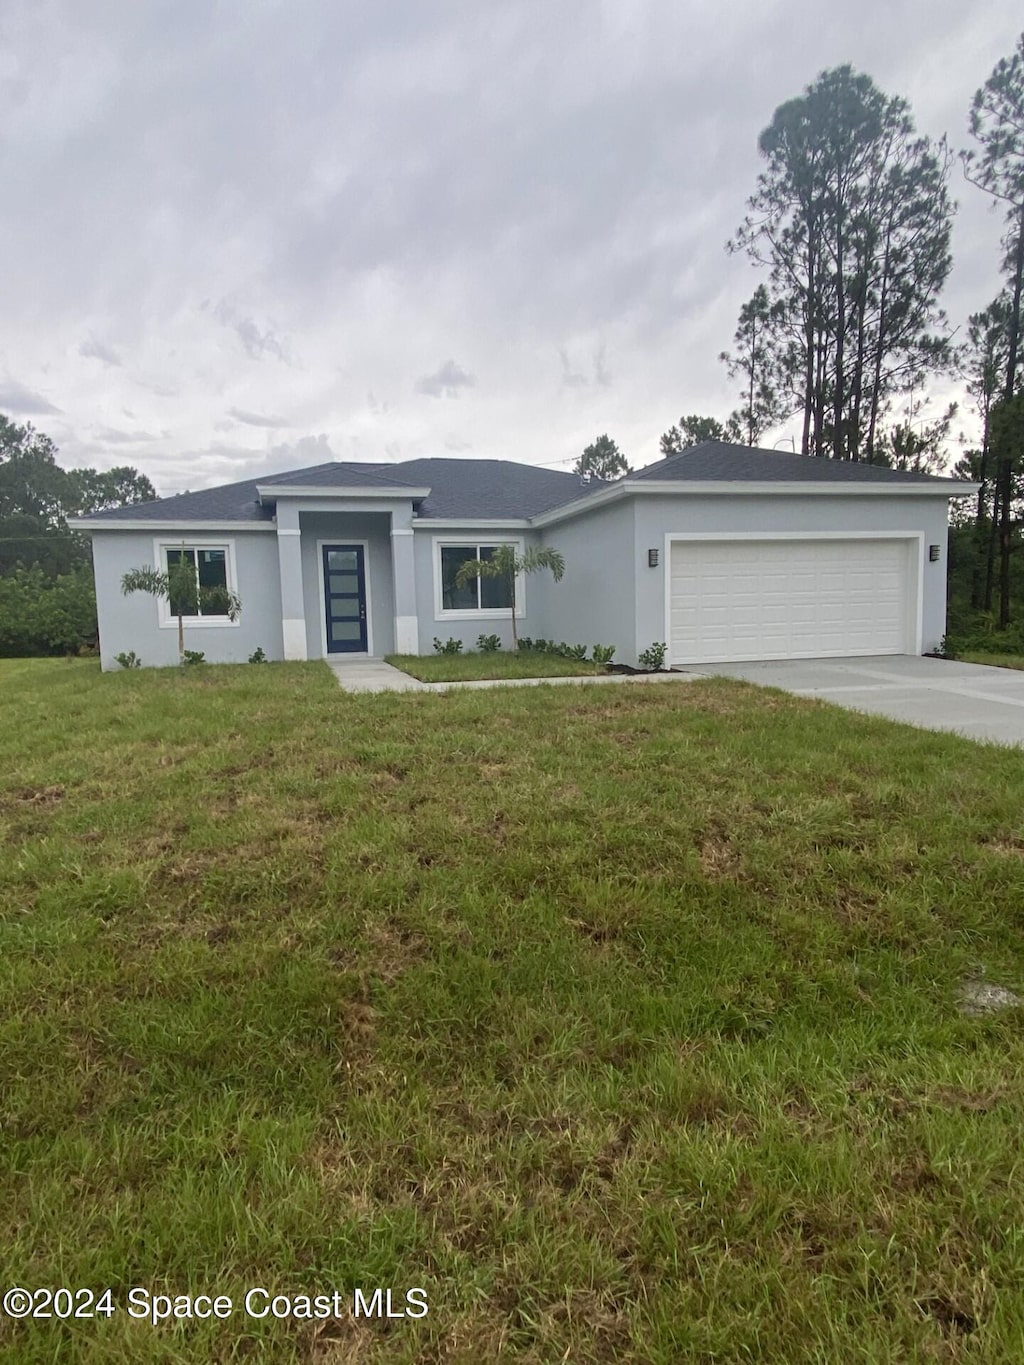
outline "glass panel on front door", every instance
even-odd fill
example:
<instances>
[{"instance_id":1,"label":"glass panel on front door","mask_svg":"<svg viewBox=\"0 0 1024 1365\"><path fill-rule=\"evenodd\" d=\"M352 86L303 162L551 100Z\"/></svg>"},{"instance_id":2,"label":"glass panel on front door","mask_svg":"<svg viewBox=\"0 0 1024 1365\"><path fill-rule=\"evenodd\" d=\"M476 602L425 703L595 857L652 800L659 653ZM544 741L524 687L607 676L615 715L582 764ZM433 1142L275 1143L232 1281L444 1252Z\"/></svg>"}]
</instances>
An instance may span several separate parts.
<instances>
[{"instance_id":1,"label":"glass panel on front door","mask_svg":"<svg viewBox=\"0 0 1024 1365\"><path fill-rule=\"evenodd\" d=\"M363 546L332 546L323 546L322 557L322 570L324 589L326 646L328 653L355 652L366 652L368 647L367 622L366 579Z\"/></svg>"}]
</instances>

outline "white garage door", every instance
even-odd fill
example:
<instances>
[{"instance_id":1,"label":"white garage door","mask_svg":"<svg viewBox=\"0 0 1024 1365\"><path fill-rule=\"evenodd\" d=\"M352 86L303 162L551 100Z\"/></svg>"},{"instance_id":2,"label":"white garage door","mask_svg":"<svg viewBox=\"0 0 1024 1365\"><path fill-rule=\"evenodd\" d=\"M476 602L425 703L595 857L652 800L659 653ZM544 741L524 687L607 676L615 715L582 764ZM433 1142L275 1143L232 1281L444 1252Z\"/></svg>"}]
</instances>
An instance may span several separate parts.
<instances>
[{"instance_id":1,"label":"white garage door","mask_svg":"<svg viewBox=\"0 0 1024 1365\"><path fill-rule=\"evenodd\" d=\"M912 548L916 543L905 539L781 540L673 541L670 559L670 651L673 664L913 652Z\"/></svg>"}]
</instances>

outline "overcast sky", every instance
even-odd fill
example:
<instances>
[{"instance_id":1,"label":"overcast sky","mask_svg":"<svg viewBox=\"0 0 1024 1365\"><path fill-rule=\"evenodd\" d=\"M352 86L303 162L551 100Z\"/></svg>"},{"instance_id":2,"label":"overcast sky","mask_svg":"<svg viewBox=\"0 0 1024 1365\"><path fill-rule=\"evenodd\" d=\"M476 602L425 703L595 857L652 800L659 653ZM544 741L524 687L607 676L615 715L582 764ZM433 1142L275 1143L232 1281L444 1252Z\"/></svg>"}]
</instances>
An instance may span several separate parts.
<instances>
[{"instance_id":1,"label":"overcast sky","mask_svg":"<svg viewBox=\"0 0 1024 1365\"><path fill-rule=\"evenodd\" d=\"M908 97L920 130L965 146L969 98L1018 39L1021 9L1002 0L471 0L0 0L0 411L51 434L66 466L135 464L165 494L330 459L395 460L427 455L485 455L566 468L592 438L608 431L635 466L657 458L659 435L685 411L726 416L736 401L718 353L730 345L738 309L759 278L745 259L725 253L759 169L756 139L779 103L798 94L825 67L850 61L889 93ZM942 301L956 324L995 294L1001 220L955 171L954 269Z\"/></svg>"}]
</instances>

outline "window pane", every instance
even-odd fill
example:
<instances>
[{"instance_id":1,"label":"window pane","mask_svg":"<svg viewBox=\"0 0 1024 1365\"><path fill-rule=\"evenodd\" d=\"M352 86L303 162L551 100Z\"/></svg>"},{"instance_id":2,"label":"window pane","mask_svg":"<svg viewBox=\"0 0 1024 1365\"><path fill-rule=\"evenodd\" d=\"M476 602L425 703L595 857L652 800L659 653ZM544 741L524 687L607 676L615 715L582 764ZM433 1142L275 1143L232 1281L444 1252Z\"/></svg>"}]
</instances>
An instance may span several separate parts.
<instances>
[{"instance_id":1,"label":"window pane","mask_svg":"<svg viewBox=\"0 0 1024 1365\"><path fill-rule=\"evenodd\" d=\"M356 641L361 638L361 625L359 620L351 621L331 621L330 626L330 638L332 643L340 643Z\"/></svg>"},{"instance_id":2,"label":"window pane","mask_svg":"<svg viewBox=\"0 0 1024 1365\"><path fill-rule=\"evenodd\" d=\"M199 582L201 587L218 587L227 588L226 561L226 551L202 549L198 551L198 562Z\"/></svg>"},{"instance_id":3,"label":"window pane","mask_svg":"<svg viewBox=\"0 0 1024 1365\"><path fill-rule=\"evenodd\" d=\"M357 570L358 552L354 550L327 550L328 568L352 571Z\"/></svg>"},{"instance_id":4,"label":"window pane","mask_svg":"<svg viewBox=\"0 0 1024 1365\"><path fill-rule=\"evenodd\" d=\"M168 572L171 577L172 590L169 597L169 608L171 616L184 615L194 615L196 611L196 597L194 571L195 561L195 549L180 548L168 548L166 555ZM192 570L189 580L185 580L183 576L179 576L174 572L182 562L187 563Z\"/></svg>"},{"instance_id":5,"label":"window pane","mask_svg":"<svg viewBox=\"0 0 1024 1365\"><path fill-rule=\"evenodd\" d=\"M199 549L197 553L198 563L198 573L200 588L207 594L206 599L199 602L199 613L203 615L226 615L228 608L227 591L226 550Z\"/></svg>"},{"instance_id":6,"label":"window pane","mask_svg":"<svg viewBox=\"0 0 1024 1365\"><path fill-rule=\"evenodd\" d=\"M469 546L441 546L442 604L445 610L464 610L478 608L478 580L472 580L462 588L455 588L454 580L459 568L463 563L477 558L477 548Z\"/></svg>"},{"instance_id":7,"label":"window pane","mask_svg":"<svg viewBox=\"0 0 1024 1365\"><path fill-rule=\"evenodd\" d=\"M483 578L481 582L481 604L484 608L493 610L502 609L508 609L511 605L511 598L508 582L503 578ZM480 550L480 559L487 561L492 560L496 547L492 546L482 546Z\"/></svg>"},{"instance_id":8,"label":"window pane","mask_svg":"<svg viewBox=\"0 0 1024 1365\"><path fill-rule=\"evenodd\" d=\"M481 604L484 608L493 610L502 609L508 609L511 605L510 589L507 580L503 578L486 578L481 580Z\"/></svg>"},{"instance_id":9,"label":"window pane","mask_svg":"<svg viewBox=\"0 0 1024 1365\"><path fill-rule=\"evenodd\" d=\"M356 573L351 574L332 572L329 575L329 588L332 593L358 593L359 577Z\"/></svg>"}]
</instances>

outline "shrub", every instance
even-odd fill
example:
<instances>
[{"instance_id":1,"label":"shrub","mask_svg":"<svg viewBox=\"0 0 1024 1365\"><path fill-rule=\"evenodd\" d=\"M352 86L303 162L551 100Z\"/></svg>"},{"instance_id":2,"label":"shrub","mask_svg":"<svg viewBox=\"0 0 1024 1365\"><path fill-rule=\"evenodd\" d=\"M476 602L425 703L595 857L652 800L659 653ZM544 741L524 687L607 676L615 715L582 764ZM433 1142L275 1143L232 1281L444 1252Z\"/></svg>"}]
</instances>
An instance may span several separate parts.
<instances>
[{"instance_id":1,"label":"shrub","mask_svg":"<svg viewBox=\"0 0 1024 1365\"><path fill-rule=\"evenodd\" d=\"M186 649L184 652L183 662L185 666L193 666L205 663L205 655L203 651L199 651Z\"/></svg>"},{"instance_id":2,"label":"shrub","mask_svg":"<svg viewBox=\"0 0 1024 1365\"><path fill-rule=\"evenodd\" d=\"M0 656L11 657L75 653L84 645L94 645L97 639L96 607L93 575L90 566L83 566L65 574L51 577L40 567L25 568L20 566L0 578Z\"/></svg>"},{"instance_id":3,"label":"shrub","mask_svg":"<svg viewBox=\"0 0 1024 1365\"><path fill-rule=\"evenodd\" d=\"M532 647L535 652L542 653L548 652L550 647L551 642L550 642L544 638L538 638L532 642Z\"/></svg>"},{"instance_id":4,"label":"shrub","mask_svg":"<svg viewBox=\"0 0 1024 1365\"><path fill-rule=\"evenodd\" d=\"M565 657L578 661L582 661L586 659L587 653L587 646L583 643L570 646L565 646Z\"/></svg>"},{"instance_id":5,"label":"shrub","mask_svg":"<svg viewBox=\"0 0 1024 1365\"><path fill-rule=\"evenodd\" d=\"M598 666L605 666L610 664L617 648L613 645L607 646L597 644L592 647L592 656L594 664Z\"/></svg>"},{"instance_id":6,"label":"shrub","mask_svg":"<svg viewBox=\"0 0 1024 1365\"><path fill-rule=\"evenodd\" d=\"M534 640L530 637L520 637L519 642L519 650L525 652L534 652L536 647Z\"/></svg>"},{"instance_id":7,"label":"shrub","mask_svg":"<svg viewBox=\"0 0 1024 1365\"><path fill-rule=\"evenodd\" d=\"M447 655L455 655L462 652L462 641L451 637L447 641L443 642L436 636L433 641L433 646L436 653Z\"/></svg>"},{"instance_id":8,"label":"shrub","mask_svg":"<svg viewBox=\"0 0 1024 1365\"><path fill-rule=\"evenodd\" d=\"M249 664L257 664L267 662L267 657L261 646L258 646L248 658Z\"/></svg>"},{"instance_id":9,"label":"shrub","mask_svg":"<svg viewBox=\"0 0 1024 1365\"><path fill-rule=\"evenodd\" d=\"M667 649L667 645L663 642L655 642L639 655L639 664L642 669L656 672L663 670Z\"/></svg>"},{"instance_id":10,"label":"shrub","mask_svg":"<svg viewBox=\"0 0 1024 1365\"><path fill-rule=\"evenodd\" d=\"M485 635L482 634L478 636L477 643L478 649L482 652L495 652L499 650L501 646L501 641L499 636L495 634Z\"/></svg>"},{"instance_id":11,"label":"shrub","mask_svg":"<svg viewBox=\"0 0 1024 1365\"><path fill-rule=\"evenodd\" d=\"M140 657L133 651L122 651L114 656L115 661L119 664L122 669L140 668L142 662Z\"/></svg>"}]
</instances>

